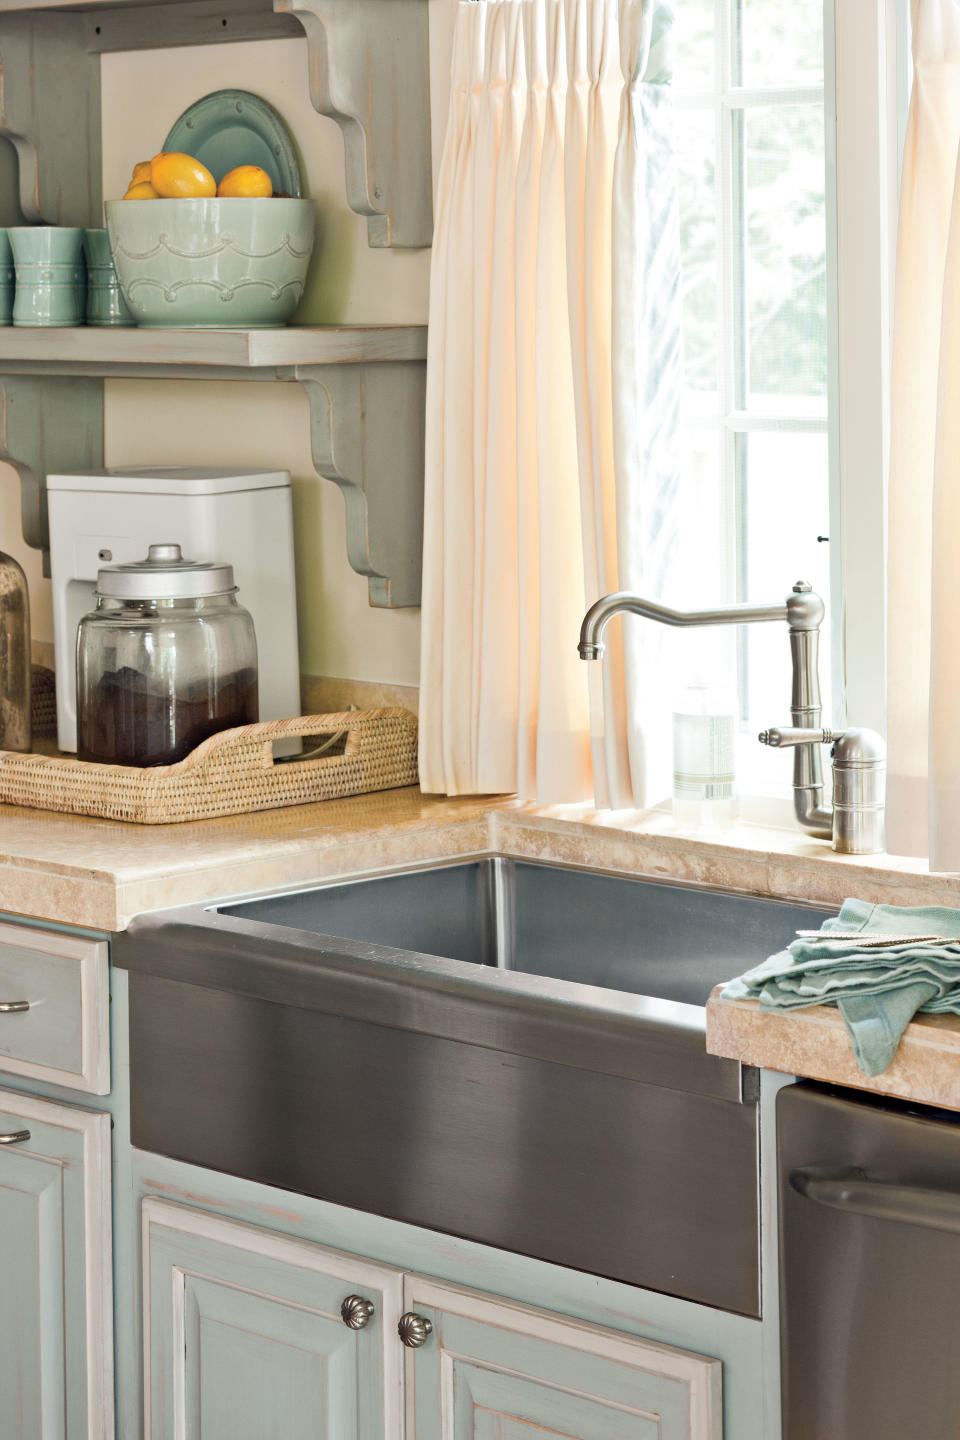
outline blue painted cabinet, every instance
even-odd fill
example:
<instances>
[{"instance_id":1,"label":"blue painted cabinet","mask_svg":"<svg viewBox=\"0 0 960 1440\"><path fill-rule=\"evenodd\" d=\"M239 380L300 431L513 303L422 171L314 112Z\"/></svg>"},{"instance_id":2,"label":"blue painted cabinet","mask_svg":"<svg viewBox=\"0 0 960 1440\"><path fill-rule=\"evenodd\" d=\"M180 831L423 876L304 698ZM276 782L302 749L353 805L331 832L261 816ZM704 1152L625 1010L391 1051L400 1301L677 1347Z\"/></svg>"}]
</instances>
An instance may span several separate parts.
<instances>
[{"instance_id":1,"label":"blue painted cabinet","mask_svg":"<svg viewBox=\"0 0 960 1440\"><path fill-rule=\"evenodd\" d=\"M402 1299L402 1272L294 1238L163 1201L148 1200L143 1203L145 1428L148 1440L397 1440L402 1428L401 1395L402 1350L396 1333ZM351 1328L343 1316L344 1302L355 1295L372 1307L363 1328Z\"/></svg>"},{"instance_id":2,"label":"blue painted cabinet","mask_svg":"<svg viewBox=\"0 0 960 1440\"><path fill-rule=\"evenodd\" d=\"M536 1430L570 1440L722 1440L720 1362L705 1356L401 1271L304 1240L150 1197L143 1202L145 1346L148 1440L398 1440L404 1432L408 1440L522 1440ZM368 1303L371 1317L361 1329L351 1329L344 1318L344 1301L356 1294ZM430 1322L401 1327L401 1315ZM408 1336L424 1343L405 1347L400 1329Z\"/></svg>"},{"instance_id":3,"label":"blue painted cabinet","mask_svg":"<svg viewBox=\"0 0 960 1440\"><path fill-rule=\"evenodd\" d=\"M722 1433L720 1361L587 1323L413 1276L406 1279L406 1309L429 1321L432 1329L421 1346L409 1352L407 1363L408 1435L418 1440L523 1440L534 1431L544 1440L553 1435L568 1440L720 1440Z\"/></svg>"},{"instance_id":4,"label":"blue painted cabinet","mask_svg":"<svg viewBox=\"0 0 960 1440\"><path fill-rule=\"evenodd\" d=\"M0 1270L3 1279L4 1317L0 1347L0 1432L8 1440L114 1440L110 1153L110 1116L2 1089L0 1099Z\"/></svg>"}]
</instances>

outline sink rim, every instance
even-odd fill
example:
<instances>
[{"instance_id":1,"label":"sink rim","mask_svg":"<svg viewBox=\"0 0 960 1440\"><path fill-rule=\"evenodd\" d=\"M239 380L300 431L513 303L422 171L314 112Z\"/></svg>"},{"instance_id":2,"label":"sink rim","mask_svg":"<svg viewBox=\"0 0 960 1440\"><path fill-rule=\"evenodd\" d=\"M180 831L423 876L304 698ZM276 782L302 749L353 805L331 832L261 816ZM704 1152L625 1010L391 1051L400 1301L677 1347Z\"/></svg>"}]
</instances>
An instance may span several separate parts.
<instances>
[{"instance_id":1,"label":"sink rim","mask_svg":"<svg viewBox=\"0 0 960 1440\"><path fill-rule=\"evenodd\" d=\"M670 1026L682 1031L706 1035L706 1004L659 998L584 981L546 976L509 968L502 968L377 942L363 941L250 916L225 913L234 907L367 882L378 879L500 860L548 869L600 875L641 884L722 895L821 914L826 907L813 901L796 901L699 882L636 875L603 867L535 859L494 850L447 857L438 862L415 861L342 876L325 877L321 882L266 890L236 898L224 898L190 909L220 933L251 935L280 944L287 939L327 964L338 959L352 965L382 967L408 983L454 989L459 995L483 993L488 998L511 996L518 1005L525 1000L632 1020Z\"/></svg>"},{"instance_id":2,"label":"sink rim","mask_svg":"<svg viewBox=\"0 0 960 1440\"><path fill-rule=\"evenodd\" d=\"M329 935L223 913L231 905L438 866L420 861L346 876L324 877L319 886L299 884L143 914L115 939L115 963L123 969L269 1001L424 1034L742 1104L748 1103L741 1062L710 1055L705 1049L706 1009L703 1005L651 997L570 980L542 976ZM506 854L501 858L659 885L661 880L586 866L557 865ZM790 901L707 885L673 881L673 886L791 905ZM468 864L497 857L502 852L483 851L444 859L440 864ZM799 908L823 911L815 902L801 902Z\"/></svg>"},{"instance_id":3,"label":"sink rim","mask_svg":"<svg viewBox=\"0 0 960 1440\"><path fill-rule=\"evenodd\" d=\"M547 869L575 872L649 885L762 901L767 904L821 913L825 911L836 912L839 907L824 902L775 896L757 890L743 890L723 885L668 876L641 874L583 863L549 860L497 850L485 850L464 853L434 861L413 861L349 873L342 876L328 876L309 883L296 882L288 886L265 888L182 908L220 915L232 907L311 893L336 886L342 887L405 874L416 874L486 861L500 860Z\"/></svg>"}]
</instances>

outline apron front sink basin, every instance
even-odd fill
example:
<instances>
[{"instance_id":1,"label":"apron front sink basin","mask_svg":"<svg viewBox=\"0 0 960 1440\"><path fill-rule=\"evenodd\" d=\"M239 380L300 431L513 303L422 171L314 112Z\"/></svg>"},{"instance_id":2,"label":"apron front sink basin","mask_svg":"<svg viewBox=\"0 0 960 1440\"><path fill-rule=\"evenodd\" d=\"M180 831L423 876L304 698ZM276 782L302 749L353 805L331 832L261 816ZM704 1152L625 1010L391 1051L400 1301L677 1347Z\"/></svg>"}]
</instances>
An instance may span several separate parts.
<instances>
[{"instance_id":1,"label":"apron front sink basin","mask_svg":"<svg viewBox=\"0 0 960 1440\"><path fill-rule=\"evenodd\" d=\"M130 970L131 1136L137 1147L343 1205L748 1315L759 1315L759 1203L757 1074L705 1052L705 1001L713 985L757 962L823 917L818 910L771 900L495 856L322 885L295 893L140 917L115 943L114 961Z\"/></svg>"},{"instance_id":2,"label":"apron front sink basin","mask_svg":"<svg viewBox=\"0 0 960 1440\"><path fill-rule=\"evenodd\" d=\"M221 914L310 933L399 948L411 952L703 1007L713 987L784 946L799 928L812 928L811 909L766 899L499 857L344 882L221 908Z\"/></svg>"}]
</instances>

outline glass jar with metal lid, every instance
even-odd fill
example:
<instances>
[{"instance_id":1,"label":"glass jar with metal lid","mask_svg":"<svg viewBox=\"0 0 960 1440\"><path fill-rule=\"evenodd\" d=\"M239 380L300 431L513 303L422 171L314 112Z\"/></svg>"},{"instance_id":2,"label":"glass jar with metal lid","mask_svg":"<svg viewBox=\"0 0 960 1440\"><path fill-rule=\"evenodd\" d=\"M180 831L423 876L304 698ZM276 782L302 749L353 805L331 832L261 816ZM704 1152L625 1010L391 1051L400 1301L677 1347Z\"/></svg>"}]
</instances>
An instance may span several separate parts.
<instances>
[{"instance_id":1,"label":"glass jar with metal lid","mask_svg":"<svg viewBox=\"0 0 960 1440\"><path fill-rule=\"evenodd\" d=\"M78 759L111 764L145 766L169 764L183 758L210 734L258 720L257 648L252 617L238 602L232 565L186 561L178 544L154 544L143 562L106 566L97 573L97 609L80 620L77 644Z\"/></svg>"}]
</instances>

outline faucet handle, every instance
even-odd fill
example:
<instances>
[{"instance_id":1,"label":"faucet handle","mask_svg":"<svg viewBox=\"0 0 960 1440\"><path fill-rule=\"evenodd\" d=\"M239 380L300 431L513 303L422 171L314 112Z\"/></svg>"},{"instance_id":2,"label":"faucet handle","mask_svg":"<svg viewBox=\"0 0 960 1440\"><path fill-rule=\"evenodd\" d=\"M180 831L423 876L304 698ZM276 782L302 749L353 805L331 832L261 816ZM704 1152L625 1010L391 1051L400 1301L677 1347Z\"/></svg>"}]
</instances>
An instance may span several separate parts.
<instances>
[{"instance_id":1,"label":"faucet handle","mask_svg":"<svg viewBox=\"0 0 960 1440\"><path fill-rule=\"evenodd\" d=\"M827 729L807 729L791 727L772 727L758 734L759 743L776 748L809 744L833 744L840 738L839 734Z\"/></svg>"}]
</instances>

